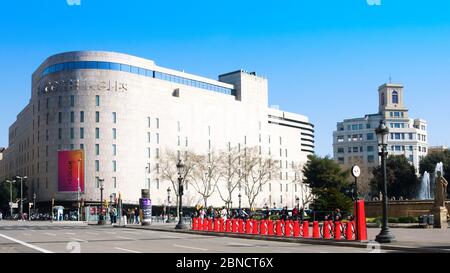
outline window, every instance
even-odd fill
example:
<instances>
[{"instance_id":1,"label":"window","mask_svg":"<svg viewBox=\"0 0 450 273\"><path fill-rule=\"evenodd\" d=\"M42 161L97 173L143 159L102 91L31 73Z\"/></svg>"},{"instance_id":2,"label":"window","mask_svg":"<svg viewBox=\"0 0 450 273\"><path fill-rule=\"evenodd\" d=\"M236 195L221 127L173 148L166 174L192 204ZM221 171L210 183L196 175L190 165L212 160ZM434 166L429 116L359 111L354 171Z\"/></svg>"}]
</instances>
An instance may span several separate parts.
<instances>
[{"instance_id":1,"label":"window","mask_svg":"<svg viewBox=\"0 0 450 273\"><path fill-rule=\"evenodd\" d=\"M113 187L113 188L117 188L117 178L116 177L112 177Z\"/></svg>"},{"instance_id":2,"label":"window","mask_svg":"<svg viewBox=\"0 0 450 273\"><path fill-rule=\"evenodd\" d=\"M156 179L156 187L159 191L160 182L159 184L159 179Z\"/></svg>"},{"instance_id":3,"label":"window","mask_svg":"<svg viewBox=\"0 0 450 273\"><path fill-rule=\"evenodd\" d=\"M159 128L159 118L156 118L156 126L158 130Z\"/></svg>"},{"instance_id":4,"label":"window","mask_svg":"<svg viewBox=\"0 0 450 273\"><path fill-rule=\"evenodd\" d=\"M71 112L70 113L70 122L73 123L74 123L74 117L75 115L73 111Z\"/></svg>"},{"instance_id":5,"label":"window","mask_svg":"<svg viewBox=\"0 0 450 273\"><path fill-rule=\"evenodd\" d=\"M62 123L62 112L58 112L58 123Z\"/></svg>"},{"instance_id":6,"label":"window","mask_svg":"<svg viewBox=\"0 0 450 273\"><path fill-rule=\"evenodd\" d=\"M151 182L150 178L147 178L146 183L147 183L146 188L150 189Z\"/></svg>"},{"instance_id":7,"label":"window","mask_svg":"<svg viewBox=\"0 0 450 273\"><path fill-rule=\"evenodd\" d=\"M116 156L117 154L117 145L115 144L112 145L113 152L113 156Z\"/></svg>"},{"instance_id":8,"label":"window","mask_svg":"<svg viewBox=\"0 0 450 273\"><path fill-rule=\"evenodd\" d=\"M83 123L84 121L84 111L80 111L80 122Z\"/></svg>"},{"instance_id":9,"label":"window","mask_svg":"<svg viewBox=\"0 0 450 273\"><path fill-rule=\"evenodd\" d=\"M114 140L117 139L117 130L118 129L114 128L112 130L112 136Z\"/></svg>"},{"instance_id":10,"label":"window","mask_svg":"<svg viewBox=\"0 0 450 273\"><path fill-rule=\"evenodd\" d=\"M95 128L95 138L98 139L100 138L100 128Z\"/></svg>"},{"instance_id":11,"label":"window","mask_svg":"<svg viewBox=\"0 0 450 273\"><path fill-rule=\"evenodd\" d=\"M71 95L70 98L70 106L73 107L74 107L75 103L75 100L74 95Z\"/></svg>"},{"instance_id":12,"label":"window","mask_svg":"<svg viewBox=\"0 0 450 273\"><path fill-rule=\"evenodd\" d=\"M96 184L96 188L100 188L100 182L99 177L95 177Z\"/></svg>"},{"instance_id":13,"label":"window","mask_svg":"<svg viewBox=\"0 0 450 273\"><path fill-rule=\"evenodd\" d=\"M100 171L100 165L99 160L95 160L95 171L98 172Z\"/></svg>"},{"instance_id":14,"label":"window","mask_svg":"<svg viewBox=\"0 0 450 273\"><path fill-rule=\"evenodd\" d=\"M374 150L374 146L368 146L367 149L368 152L373 152Z\"/></svg>"},{"instance_id":15,"label":"window","mask_svg":"<svg viewBox=\"0 0 450 273\"><path fill-rule=\"evenodd\" d=\"M394 104L398 104L399 102L399 98L398 93L397 91L393 91L392 96L392 103Z\"/></svg>"},{"instance_id":16,"label":"window","mask_svg":"<svg viewBox=\"0 0 450 273\"><path fill-rule=\"evenodd\" d=\"M147 125L149 129L151 126L151 118L149 117L147 117Z\"/></svg>"},{"instance_id":17,"label":"window","mask_svg":"<svg viewBox=\"0 0 450 273\"><path fill-rule=\"evenodd\" d=\"M117 123L117 114L118 113L114 112L112 114L113 123Z\"/></svg>"},{"instance_id":18,"label":"window","mask_svg":"<svg viewBox=\"0 0 450 273\"><path fill-rule=\"evenodd\" d=\"M337 142L344 142L344 136L340 135L341 136L337 136Z\"/></svg>"},{"instance_id":19,"label":"window","mask_svg":"<svg viewBox=\"0 0 450 273\"><path fill-rule=\"evenodd\" d=\"M156 148L155 152L156 154L156 158L159 159L159 148Z\"/></svg>"},{"instance_id":20,"label":"window","mask_svg":"<svg viewBox=\"0 0 450 273\"><path fill-rule=\"evenodd\" d=\"M374 163L375 158L374 155L368 155L368 159L367 157L368 163Z\"/></svg>"},{"instance_id":21,"label":"window","mask_svg":"<svg viewBox=\"0 0 450 273\"><path fill-rule=\"evenodd\" d=\"M74 128L70 128L70 138L73 139L74 139Z\"/></svg>"},{"instance_id":22,"label":"window","mask_svg":"<svg viewBox=\"0 0 450 273\"><path fill-rule=\"evenodd\" d=\"M117 170L117 164L116 160L113 160L112 163L113 168L113 172L116 172Z\"/></svg>"},{"instance_id":23,"label":"window","mask_svg":"<svg viewBox=\"0 0 450 273\"><path fill-rule=\"evenodd\" d=\"M58 107L62 107L62 96L59 96L58 99Z\"/></svg>"},{"instance_id":24,"label":"window","mask_svg":"<svg viewBox=\"0 0 450 273\"><path fill-rule=\"evenodd\" d=\"M84 150L84 144L80 144L80 149L83 150Z\"/></svg>"},{"instance_id":25,"label":"window","mask_svg":"<svg viewBox=\"0 0 450 273\"><path fill-rule=\"evenodd\" d=\"M50 98L47 98L46 101L46 109L50 108L49 107L49 102Z\"/></svg>"},{"instance_id":26,"label":"window","mask_svg":"<svg viewBox=\"0 0 450 273\"><path fill-rule=\"evenodd\" d=\"M96 106L100 106L100 97L101 96L97 95L95 97L95 102Z\"/></svg>"},{"instance_id":27,"label":"window","mask_svg":"<svg viewBox=\"0 0 450 273\"><path fill-rule=\"evenodd\" d=\"M337 153L344 153L344 148L338 148Z\"/></svg>"},{"instance_id":28,"label":"window","mask_svg":"<svg viewBox=\"0 0 450 273\"><path fill-rule=\"evenodd\" d=\"M62 128L58 128L58 139L62 139ZM38 136L39 138L39 135Z\"/></svg>"},{"instance_id":29,"label":"window","mask_svg":"<svg viewBox=\"0 0 450 273\"><path fill-rule=\"evenodd\" d=\"M99 144L95 144L95 153L98 157L100 151L100 147Z\"/></svg>"},{"instance_id":30,"label":"window","mask_svg":"<svg viewBox=\"0 0 450 273\"><path fill-rule=\"evenodd\" d=\"M374 134L372 133L368 133L367 136L367 140L374 140Z\"/></svg>"},{"instance_id":31,"label":"window","mask_svg":"<svg viewBox=\"0 0 450 273\"><path fill-rule=\"evenodd\" d=\"M383 107L386 103L386 100L385 95L383 92L381 95L381 104Z\"/></svg>"},{"instance_id":32,"label":"window","mask_svg":"<svg viewBox=\"0 0 450 273\"><path fill-rule=\"evenodd\" d=\"M80 139L84 139L84 129L82 126L80 129Z\"/></svg>"}]
</instances>

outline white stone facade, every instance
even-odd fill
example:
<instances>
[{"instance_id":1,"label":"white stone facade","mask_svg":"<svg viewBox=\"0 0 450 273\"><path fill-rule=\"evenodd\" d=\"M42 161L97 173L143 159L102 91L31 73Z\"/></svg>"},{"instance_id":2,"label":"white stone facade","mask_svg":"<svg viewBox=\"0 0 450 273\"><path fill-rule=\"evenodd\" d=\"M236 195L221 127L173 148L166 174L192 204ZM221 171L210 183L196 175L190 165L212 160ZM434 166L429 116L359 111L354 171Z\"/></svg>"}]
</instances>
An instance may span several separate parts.
<instances>
[{"instance_id":1,"label":"white stone facade","mask_svg":"<svg viewBox=\"0 0 450 273\"><path fill-rule=\"evenodd\" d=\"M342 122L337 122L337 130L333 132L333 141L334 159L341 164L350 165L355 163L372 168L379 165L378 147L377 138L375 131L382 119L386 120L386 125L389 129L388 151L389 155L404 155L415 168L417 173L419 172L419 161L428 154L428 143L427 122L422 119L415 119L409 118L408 110L404 104L404 91L402 85L389 83L379 87L379 113L368 115L362 118L347 119Z\"/></svg>"},{"instance_id":2,"label":"white stone facade","mask_svg":"<svg viewBox=\"0 0 450 273\"><path fill-rule=\"evenodd\" d=\"M257 207L269 204L293 206L297 196L301 198L307 189L294 185L291 164L305 163L308 155L314 153L314 126L309 122L307 117L274 109L268 108L268 84L266 79L244 71L237 71L219 76L217 81L157 66L153 61L118 53L106 52L78 51L59 54L49 57L33 74L31 99L9 130L9 147L3 152L4 158L0 162L0 180L17 175L28 175L30 193L36 192L38 202L49 201L54 195L57 200L76 200L76 193L58 193L57 176L57 150L85 149L85 191L81 197L87 202L100 200L100 193L96 178L105 178L104 198L108 200L111 193L121 193L125 203L136 204L143 188L150 188L153 205L163 205L167 199L167 188L173 184L167 181L161 181L154 168L158 162L158 155L166 148L181 151L191 150L201 153L207 153L209 149L225 149L229 145L260 146L264 153L271 151L275 159L283 161L282 179L272 182L264 188L257 201ZM183 198L185 206L194 206L202 201L201 197L188 187ZM216 192L207 202L212 205L223 206L223 202ZM247 199L242 197L242 206L248 205ZM236 190L233 206L238 203ZM122 68L117 69L117 64L123 64ZM146 169L149 163L151 172Z\"/></svg>"}]
</instances>

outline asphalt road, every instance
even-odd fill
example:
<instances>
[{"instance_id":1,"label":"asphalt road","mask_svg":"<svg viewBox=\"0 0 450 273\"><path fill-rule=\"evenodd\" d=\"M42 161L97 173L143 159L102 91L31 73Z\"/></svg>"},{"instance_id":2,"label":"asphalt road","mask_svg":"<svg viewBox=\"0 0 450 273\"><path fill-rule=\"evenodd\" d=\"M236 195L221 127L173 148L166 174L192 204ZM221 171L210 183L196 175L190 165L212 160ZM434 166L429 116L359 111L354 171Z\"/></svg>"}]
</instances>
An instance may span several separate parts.
<instances>
[{"instance_id":1,"label":"asphalt road","mask_svg":"<svg viewBox=\"0 0 450 273\"><path fill-rule=\"evenodd\" d=\"M191 234L172 233L160 231L117 228L109 226L63 225L46 222L13 222L1 221L0 226L0 253L36 253L40 252L49 253L130 253L367 253L373 251L368 249L334 246L301 244L285 242L261 241L246 239L207 236Z\"/></svg>"}]
</instances>

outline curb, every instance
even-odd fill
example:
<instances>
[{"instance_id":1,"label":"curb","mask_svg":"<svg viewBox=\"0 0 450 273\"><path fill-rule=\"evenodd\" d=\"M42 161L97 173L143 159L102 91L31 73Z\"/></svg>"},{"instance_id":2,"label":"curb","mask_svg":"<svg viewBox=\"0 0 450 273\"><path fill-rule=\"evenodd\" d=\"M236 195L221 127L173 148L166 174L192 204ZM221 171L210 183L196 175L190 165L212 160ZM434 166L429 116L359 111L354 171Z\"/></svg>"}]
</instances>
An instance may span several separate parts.
<instances>
[{"instance_id":1,"label":"curb","mask_svg":"<svg viewBox=\"0 0 450 273\"><path fill-rule=\"evenodd\" d=\"M373 251L372 247L379 243L372 241L363 242L349 241L338 241L322 239L289 238L272 237L260 235L251 235L234 233L208 232L202 232L187 230L172 230L161 228L151 228L139 226L128 226L124 228L156 231L176 233L180 233L200 235L220 237L224 237L270 241L287 242L300 244L321 245L328 245L344 247L363 248ZM393 250L405 252L418 253L450 253L450 250L444 249L424 247L418 247L395 245L380 245L380 250Z\"/></svg>"}]
</instances>

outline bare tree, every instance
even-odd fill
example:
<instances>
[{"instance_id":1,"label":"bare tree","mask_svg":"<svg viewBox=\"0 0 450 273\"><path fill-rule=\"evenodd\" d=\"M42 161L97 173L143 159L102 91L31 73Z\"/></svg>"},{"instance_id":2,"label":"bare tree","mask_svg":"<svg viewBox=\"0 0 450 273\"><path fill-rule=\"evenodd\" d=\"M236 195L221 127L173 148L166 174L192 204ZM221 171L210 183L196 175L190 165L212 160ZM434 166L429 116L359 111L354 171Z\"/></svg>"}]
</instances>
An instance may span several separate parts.
<instances>
[{"instance_id":1,"label":"bare tree","mask_svg":"<svg viewBox=\"0 0 450 273\"><path fill-rule=\"evenodd\" d=\"M272 178L272 174L277 173L280 168L277 160L275 160L270 157L262 156L258 147L253 147L249 148L245 147L240 153L240 179L241 183L244 188L244 192L248 199L250 209L254 209L254 204L257 197L262 191L262 187L269 182Z\"/></svg>"},{"instance_id":2,"label":"bare tree","mask_svg":"<svg viewBox=\"0 0 450 273\"><path fill-rule=\"evenodd\" d=\"M195 190L198 193L202 196L204 202L204 206L207 207L207 200L212 196L215 191L218 182L220 178L220 158L215 151L211 151L206 155L196 155L192 159L195 166L190 174L189 179L189 183Z\"/></svg>"},{"instance_id":3,"label":"bare tree","mask_svg":"<svg viewBox=\"0 0 450 273\"><path fill-rule=\"evenodd\" d=\"M176 166L179 160L181 160L181 155L179 158L178 152L171 149L165 149L161 155L158 164L154 166L156 172L159 176L162 181L169 181L172 183L172 187L176 196L177 215L179 211L178 207L179 203L178 201L179 195L178 190L178 178L180 174L186 184L186 178L190 176L194 168L197 161L197 155L191 151L186 151L184 160L183 164L185 165L184 172L185 173L179 174Z\"/></svg>"},{"instance_id":4,"label":"bare tree","mask_svg":"<svg viewBox=\"0 0 450 273\"><path fill-rule=\"evenodd\" d=\"M293 184L299 186L300 188L300 193L302 201L302 207L305 207L314 200L314 196L308 186L303 183L303 173L304 163L299 163L295 164L295 162L292 167L293 172L294 171L295 175L293 180Z\"/></svg>"},{"instance_id":5,"label":"bare tree","mask_svg":"<svg viewBox=\"0 0 450 273\"><path fill-rule=\"evenodd\" d=\"M221 151L219 157L220 158L219 165L219 174L222 181L217 184L217 188L220 198L224 201L228 208L230 208L232 200L232 195L235 190L238 186L240 182L241 178L239 174L239 163L240 155L237 148L236 147L228 149L227 151Z\"/></svg>"}]
</instances>

